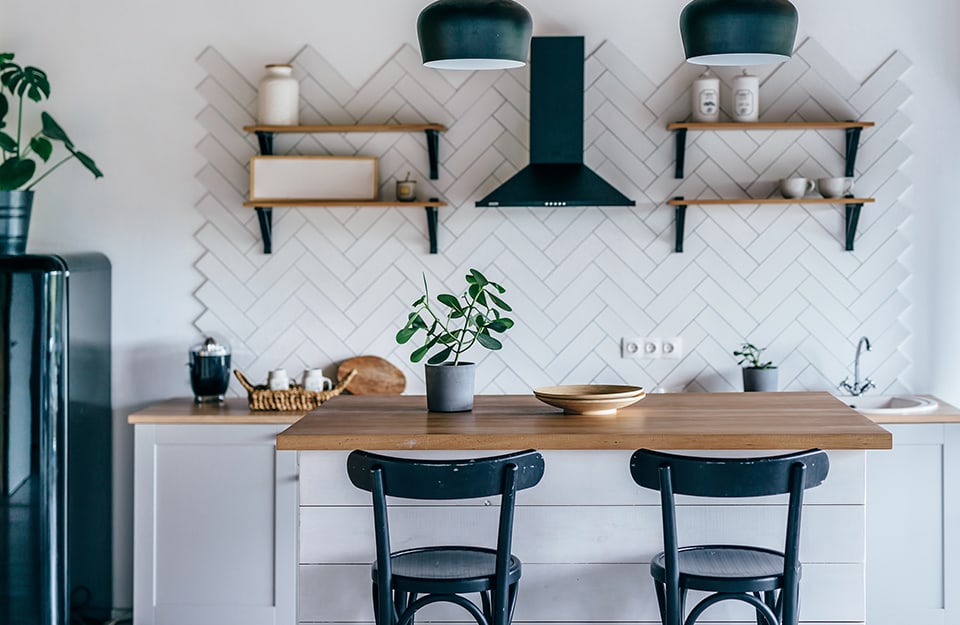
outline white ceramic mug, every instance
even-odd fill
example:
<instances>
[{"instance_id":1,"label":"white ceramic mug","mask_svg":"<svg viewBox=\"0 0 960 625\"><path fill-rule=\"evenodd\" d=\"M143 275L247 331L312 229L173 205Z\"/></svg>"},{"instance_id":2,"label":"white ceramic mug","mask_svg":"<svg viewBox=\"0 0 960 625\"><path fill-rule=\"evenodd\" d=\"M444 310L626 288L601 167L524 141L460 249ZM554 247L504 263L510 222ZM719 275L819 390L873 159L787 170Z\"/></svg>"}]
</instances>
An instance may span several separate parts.
<instances>
[{"instance_id":1,"label":"white ceramic mug","mask_svg":"<svg viewBox=\"0 0 960 625\"><path fill-rule=\"evenodd\" d=\"M784 198L795 199L802 198L809 193L813 192L817 186L813 180L800 177L782 179L780 183L780 190L781 194Z\"/></svg>"},{"instance_id":2,"label":"white ceramic mug","mask_svg":"<svg viewBox=\"0 0 960 625\"><path fill-rule=\"evenodd\" d=\"M819 193L826 198L838 198L852 193L853 189L853 178L837 177L818 178L817 185Z\"/></svg>"},{"instance_id":3,"label":"white ceramic mug","mask_svg":"<svg viewBox=\"0 0 960 625\"><path fill-rule=\"evenodd\" d=\"M285 369L280 368L270 371L268 374L268 380L267 382L270 389L275 391L280 390L288 390L290 387L290 379Z\"/></svg>"},{"instance_id":4,"label":"white ceramic mug","mask_svg":"<svg viewBox=\"0 0 960 625\"><path fill-rule=\"evenodd\" d=\"M324 376L322 369L316 368L314 369L307 369L303 372L302 383L304 390L309 391L318 391L329 390L333 388L333 383L331 379Z\"/></svg>"}]
</instances>

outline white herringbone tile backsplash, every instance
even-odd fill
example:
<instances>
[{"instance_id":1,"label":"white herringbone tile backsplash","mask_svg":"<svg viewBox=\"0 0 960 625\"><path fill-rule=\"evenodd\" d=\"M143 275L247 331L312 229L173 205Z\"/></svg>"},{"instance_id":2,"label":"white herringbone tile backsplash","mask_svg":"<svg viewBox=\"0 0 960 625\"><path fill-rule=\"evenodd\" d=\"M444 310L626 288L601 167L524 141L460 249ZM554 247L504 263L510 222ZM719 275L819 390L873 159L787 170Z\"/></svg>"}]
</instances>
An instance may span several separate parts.
<instances>
[{"instance_id":1,"label":"white herringbone tile backsplash","mask_svg":"<svg viewBox=\"0 0 960 625\"><path fill-rule=\"evenodd\" d=\"M198 147L206 162L197 175L206 191L196 204L206 221L195 236L206 251L195 265L205 281L195 294L205 310L195 322L200 331L224 334L234 347L234 364L254 380L265 380L268 369L284 366L294 375L307 366L322 366L330 376L342 359L363 354L383 355L406 371L409 392L423 392L422 366L408 363L409 346L396 346L394 338L426 276L434 291L458 289L466 269L475 266L505 285L517 324L500 352L477 351L479 393L524 393L534 386L567 383L626 383L677 390L740 390L740 374L731 351L746 339L763 346L779 365L783 390L829 389L850 372L856 339L867 334L875 345L862 364L883 392L910 390L910 358L904 352L912 331L901 319L911 304L900 290L910 278L911 207L899 201L911 183L900 169L912 154L900 138L912 124L900 109L912 94L900 79L911 66L907 57L894 52L861 84L815 41L807 39L788 63L760 72L763 120L870 120L878 125L864 131L857 165L856 194L878 199L864 207L854 253L843 251L843 206L812 205L690 207L684 254L673 253L673 209L664 204L669 197L760 197L774 194L778 179L797 173L810 178L843 174L843 131L690 132L684 180L673 178L674 142L665 125L689 116L689 85L702 69L684 63L659 85L608 41L586 58L585 162L638 203L635 208L477 208L472 204L527 163L529 78L526 70L462 73L425 70L415 49L405 45L359 88L307 46L292 61L301 83L302 123L445 123L450 129L440 137L440 179L429 181L424 137L418 133L277 135L277 152L378 156L383 197L392 197L394 181L412 171L420 197L442 196L450 205L440 210L439 255L429 255L423 209L374 207L274 209L274 254L263 255L255 211L241 206L248 192L248 161L257 152L255 139L241 128L254 122L256 86L212 47L197 58L207 77L196 88L207 104L197 117L206 134ZM679 360L623 360L619 340L625 336L683 337L684 357ZM717 71L727 89L736 70Z\"/></svg>"}]
</instances>

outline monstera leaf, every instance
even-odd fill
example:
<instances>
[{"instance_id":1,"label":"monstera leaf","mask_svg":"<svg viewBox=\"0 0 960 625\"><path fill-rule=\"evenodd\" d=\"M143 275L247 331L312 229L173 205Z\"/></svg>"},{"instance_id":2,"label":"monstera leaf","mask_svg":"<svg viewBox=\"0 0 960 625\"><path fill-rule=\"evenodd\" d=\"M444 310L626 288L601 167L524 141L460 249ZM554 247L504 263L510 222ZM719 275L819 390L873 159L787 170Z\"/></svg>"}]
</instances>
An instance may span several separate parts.
<instances>
[{"instance_id":1,"label":"monstera leaf","mask_svg":"<svg viewBox=\"0 0 960 625\"><path fill-rule=\"evenodd\" d=\"M13 157L5 161L0 167L0 190L15 190L21 187L29 181L33 175L36 169L36 164L32 160Z\"/></svg>"}]
</instances>

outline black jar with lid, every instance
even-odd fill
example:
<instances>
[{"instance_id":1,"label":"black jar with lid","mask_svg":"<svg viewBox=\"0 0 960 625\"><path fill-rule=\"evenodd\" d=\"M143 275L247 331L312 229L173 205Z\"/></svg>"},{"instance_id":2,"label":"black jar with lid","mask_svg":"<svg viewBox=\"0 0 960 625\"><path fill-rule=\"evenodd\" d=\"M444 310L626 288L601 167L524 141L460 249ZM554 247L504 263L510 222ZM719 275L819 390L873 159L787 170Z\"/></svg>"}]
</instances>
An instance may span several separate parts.
<instances>
[{"instance_id":1,"label":"black jar with lid","mask_svg":"<svg viewBox=\"0 0 960 625\"><path fill-rule=\"evenodd\" d=\"M229 346L224 342L218 342L214 337L206 337L201 344L193 346L189 353L190 380L196 403L217 402L223 402L229 383L231 354Z\"/></svg>"}]
</instances>

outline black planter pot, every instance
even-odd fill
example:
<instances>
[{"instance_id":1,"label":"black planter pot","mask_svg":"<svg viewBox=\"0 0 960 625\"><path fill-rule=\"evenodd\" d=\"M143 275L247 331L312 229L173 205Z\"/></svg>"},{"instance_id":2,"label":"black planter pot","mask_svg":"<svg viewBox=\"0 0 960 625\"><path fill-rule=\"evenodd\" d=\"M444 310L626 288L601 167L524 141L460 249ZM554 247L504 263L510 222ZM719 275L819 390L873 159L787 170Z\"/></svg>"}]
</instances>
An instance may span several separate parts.
<instances>
[{"instance_id":1,"label":"black planter pot","mask_svg":"<svg viewBox=\"0 0 960 625\"><path fill-rule=\"evenodd\" d=\"M9 255L23 255L26 251L27 239L32 207L34 191L0 191L0 254Z\"/></svg>"},{"instance_id":2,"label":"black planter pot","mask_svg":"<svg viewBox=\"0 0 960 625\"><path fill-rule=\"evenodd\" d=\"M742 369L744 392L774 392L778 390L778 371L776 367L766 368L759 368L747 367Z\"/></svg>"}]
</instances>

